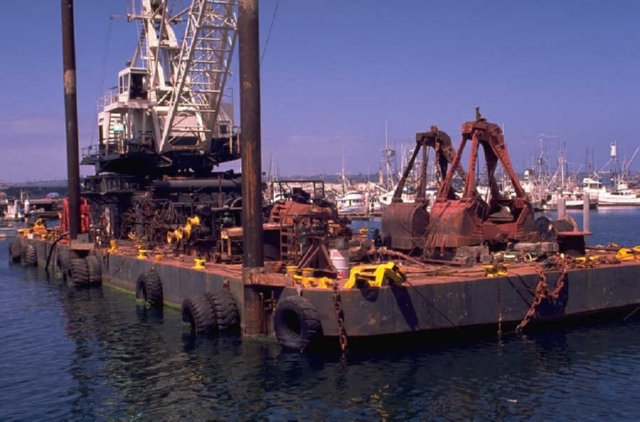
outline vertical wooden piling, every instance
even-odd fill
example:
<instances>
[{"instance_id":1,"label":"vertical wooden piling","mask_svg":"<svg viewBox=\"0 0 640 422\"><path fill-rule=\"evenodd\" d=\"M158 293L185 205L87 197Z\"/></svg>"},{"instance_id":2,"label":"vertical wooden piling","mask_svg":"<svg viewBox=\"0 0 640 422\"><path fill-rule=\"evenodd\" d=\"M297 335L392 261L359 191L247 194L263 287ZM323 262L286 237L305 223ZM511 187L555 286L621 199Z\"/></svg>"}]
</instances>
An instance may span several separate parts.
<instances>
[{"instance_id":1,"label":"vertical wooden piling","mask_svg":"<svg viewBox=\"0 0 640 422\"><path fill-rule=\"evenodd\" d=\"M61 0L62 39L63 49L64 93L66 129L67 169L68 185L69 221L69 237L73 240L77 239L80 223L80 210L79 155L77 105L76 86L75 44L74 33L73 0Z\"/></svg>"},{"instance_id":2,"label":"vertical wooden piling","mask_svg":"<svg viewBox=\"0 0 640 422\"><path fill-rule=\"evenodd\" d=\"M264 330L264 312L263 301L257 288L251 285L253 275L262 272L264 264L262 206L261 149L259 39L258 0L240 0L238 25L239 41L240 101L241 124L242 198L243 254L243 282L245 286L242 301L244 309L243 330L245 335L261 334Z\"/></svg>"}]
</instances>

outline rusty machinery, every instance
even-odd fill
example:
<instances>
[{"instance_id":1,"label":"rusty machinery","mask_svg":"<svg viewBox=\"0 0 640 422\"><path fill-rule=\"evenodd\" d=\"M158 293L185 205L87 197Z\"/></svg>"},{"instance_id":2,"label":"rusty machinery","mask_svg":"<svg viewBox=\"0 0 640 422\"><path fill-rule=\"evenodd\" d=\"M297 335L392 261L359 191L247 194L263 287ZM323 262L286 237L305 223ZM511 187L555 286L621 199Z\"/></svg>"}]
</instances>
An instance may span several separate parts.
<instances>
[{"instance_id":1,"label":"rusty machinery","mask_svg":"<svg viewBox=\"0 0 640 422\"><path fill-rule=\"evenodd\" d=\"M346 246L351 236L351 231L348 226L348 222L342 220L337 214L336 209L324 200L308 202L305 197L295 197L284 200L277 201L272 208L268 221L265 225L265 250L277 250L277 253L271 253L272 257L277 259L287 264L296 264L299 268L307 267L334 272L336 270L331 261L327 247L334 247L341 248ZM271 237L269 233L275 233Z\"/></svg>"},{"instance_id":2,"label":"rusty machinery","mask_svg":"<svg viewBox=\"0 0 640 422\"><path fill-rule=\"evenodd\" d=\"M426 184L427 180L428 148L434 149L436 165L436 180L440 186L442 179L447 173L448 165L454 162L455 152L450 137L443 131L439 130L435 125L429 131L416 134L416 146L410 159L397 186L391 203L385 210L382 216L382 228L383 244L390 248L414 252L421 251L424 245L424 240L429 222L429 215L427 211ZM402 196L407 180L413 169L420 151L422 151L422 158L419 171L419 184L415 201L411 203L402 202ZM459 162L452 168L464 179L466 175ZM445 192L447 197L452 199L456 196L450 185Z\"/></svg>"},{"instance_id":3,"label":"rusty machinery","mask_svg":"<svg viewBox=\"0 0 640 422\"><path fill-rule=\"evenodd\" d=\"M459 166L466 144L471 143L468 171L462 197L453 199L449 196L454 172L450 168L440 188L436 200L431 209L431 221L426 231L424 252L424 256L433 256L435 251L470 246L486 245L493 249L499 249L511 241L535 240L534 216L532 207L517 177L510 160L501 128L496 124L487 122L476 108L476 120L462 123L462 140L452 167ZM476 189L476 172L480 145L484 152L489 192L488 202L478 195ZM501 195L495 175L498 162L502 165L515 191L515 198L508 198Z\"/></svg>"}]
</instances>

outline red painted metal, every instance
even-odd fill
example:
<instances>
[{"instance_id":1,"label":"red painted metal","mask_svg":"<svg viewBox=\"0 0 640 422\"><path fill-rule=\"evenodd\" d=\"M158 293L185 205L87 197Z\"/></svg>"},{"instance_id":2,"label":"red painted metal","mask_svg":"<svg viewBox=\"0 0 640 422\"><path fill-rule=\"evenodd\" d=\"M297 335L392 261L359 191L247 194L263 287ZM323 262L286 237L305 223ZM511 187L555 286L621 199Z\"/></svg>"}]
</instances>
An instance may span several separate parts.
<instances>
[{"instance_id":1,"label":"red painted metal","mask_svg":"<svg viewBox=\"0 0 640 422\"><path fill-rule=\"evenodd\" d=\"M80 220L79 233L88 233L90 226L91 222L90 215L90 207L88 202L85 197L80 197ZM60 228L62 233L69 232L71 224L70 213L70 203L69 198L64 198L63 201L62 210L60 218Z\"/></svg>"}]
</instances>

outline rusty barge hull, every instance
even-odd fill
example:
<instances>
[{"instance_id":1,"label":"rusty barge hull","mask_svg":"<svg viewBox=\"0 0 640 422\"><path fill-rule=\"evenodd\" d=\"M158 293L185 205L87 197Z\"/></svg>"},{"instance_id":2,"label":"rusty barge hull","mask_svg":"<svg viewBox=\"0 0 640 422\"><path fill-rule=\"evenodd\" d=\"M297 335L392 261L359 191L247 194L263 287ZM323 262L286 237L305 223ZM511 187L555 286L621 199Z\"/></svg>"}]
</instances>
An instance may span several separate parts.
<instances>
[{"instance_id":1,"label":"rusty barge hull","mask_svg":"<svg viewBox=\"0 0 640 422\"><path fill-rule=\"evenodd\" d=\"M409 268L407 282L401 285L346 289L338 289L344 320L344 329L349 339L453 329L495 326L512 326L522 321L531 307L539 277L530 263L511 267L507 275L491 278L484 276L481 268L459 269L448 275L425 276L419 273L417 268ZM167 258L158 262L151 259L139 259L127 253L103 254L101 259L104 283L134 292L138 278L153 267L161 279L165 304L180 305L185 298L222 289L228 289L238 305L243 334L274 336L273 310L283 298L301 295L309 301L317 311L323 336L338 337L340 333L336 311L336 302L333 289L309 288L300 289L289 276L278 274L273 275L269 284L243 283L240 265L211 264L204 270L194 270L190 262ZM590 314L609 312L640 305L640 264L635 261L626 261L616 264L605 264L595 268L578 268L567 270L564 284L556 299L545 299L536 309L532 322L555 321ZM28 239L20 239L25 244L32 244L37 248L38 265L45 266L53 242ZM557 270L545 272L550 291L554 288L562 273ZM52 256L64 249L66 245L58 245Z\"/></svg>"}]
</instances>

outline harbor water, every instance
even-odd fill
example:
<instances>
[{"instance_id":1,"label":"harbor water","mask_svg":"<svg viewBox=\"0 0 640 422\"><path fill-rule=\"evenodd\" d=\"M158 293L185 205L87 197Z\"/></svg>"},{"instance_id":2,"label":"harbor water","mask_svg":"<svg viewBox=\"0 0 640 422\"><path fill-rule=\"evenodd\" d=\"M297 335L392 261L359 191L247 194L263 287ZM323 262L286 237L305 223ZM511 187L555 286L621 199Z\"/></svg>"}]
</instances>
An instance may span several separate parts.
<instances>
[{"instance_id":1,"label":"harbor water","mask_svg":"<svg viewBox=\"0 0 640 422\"><path fill-rule=\"evenodd\" d=\"M431 345L422 336L417 344L395 348L388 344L350 352L345 356L282 352L275 342L227 337L193 337L183 330L178 311L166 307L160 315L137 305L132 295L107 287L79 290L48 278L43 269L7 264L7 239L0 242L3 257L0 266L0 420L469 420L525 419L544 420L636 420L640 410L640 312L627 318L546 329L520 336L506 335L500 342L492 336L478 342ZM613 241L630 247L640 243L640 209L602 209L591 213L591 230L595 233L587 244L606 244ZM580 224L580 213L571 213Z\"/></svg>"}]
</instances>

